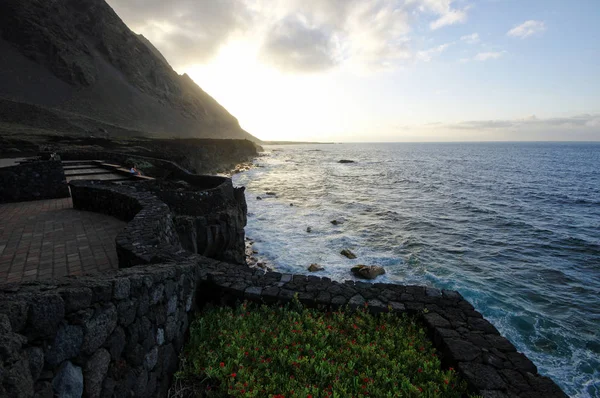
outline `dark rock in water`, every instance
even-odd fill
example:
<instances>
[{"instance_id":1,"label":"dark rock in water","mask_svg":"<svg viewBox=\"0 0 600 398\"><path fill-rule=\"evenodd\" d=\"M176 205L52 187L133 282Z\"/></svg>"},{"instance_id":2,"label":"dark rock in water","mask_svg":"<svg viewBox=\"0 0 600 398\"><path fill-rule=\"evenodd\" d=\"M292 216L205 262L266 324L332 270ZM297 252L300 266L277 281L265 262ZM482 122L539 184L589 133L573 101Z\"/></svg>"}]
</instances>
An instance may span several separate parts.
<instances>
[{"instance_id":1,"label":"dark rock in water","mask_svg":"<svg viewBox=\"0 0 600 398\"><path fill-rule=\"evenodd\" d=\"M263 199L259 196L257 196L256 198L257 200L261 200Z\"/></svg>"},{"instance_id":2,"label":"dark rock in water","mask_svg":"<svg viewBox=\"0 0 600 398\"><path fill-rule=\"evenodd\" d=\"M337 225L342 224L342 222L336 220L332 220L331 222L330 220L331 224L338 226Z\"/></svg>"},{"instance_id":3,"label":"dark rock in water","mask_svg":"<svg viewBox=\"0 0 600 398\"><path fill-rule=\"evenodd\" d=\"M293 207L295 205L292 203L290 203L290 207Z\"/></svg>"},{"instance_id":4,"label":"dark rock in water","mask_svg":"<svg viewBox=\"0 0 600 398\"><path fill-rule=\"evenodd\" d=\"M375 266L358 265L351 268L351 272L356 276L365 279L375 279L377 276L385 274L385 270L380 266Z\"/></svg>"},{"instance_id":5,"label":"dark rock in water","mask_svg":"<svg viewBox=\"0 0 600 398\"><path fill-rule=\"evenodd\" d=\"M324 270L324 267L318 264L314 263L308 267L308 270L311 272L315 272Z\"/></svg>"},{"instance_id":6,"label":"dark rock in water","mask_svg":"<svg viewBox=\"0 0 600 398\"><path fill-rule=\"evenodd\" d=\"M356 257L356 256L353 252L348 249L344 249L339 253L342 255L348 258L349 259L355 259Z\"/></svg>"},{"instance_id":7,"label":"dark rock in water","mask_svg":"<svg viewBox=\"0 0 600 398\"><path fill-rule=\"evenodd\" d=\"M312 232L312 228L310 226L308 227L307 227L306 231L307 233L311 233Z\"/></svg>"},{"instance_id":8,"label":"dark rock in water","mask_svg":"<svg viewBox=\"0 0 600 398\"><path fill-rule=\"evenodd\" d=\"M356 162L352 160L342 159L343 160L339 160L338 163L346 164L349 163L354 163Z\"/></svg>"},{"instance_id":9,"label":"dark rock in water","mask_svg":"<svg viewBox=\"0 0 600 398\"><path fill-rule=\"evenodd\" d=\"M274 192L269 191L265 193L267 194L265 195L272 196L276 196L276 193Z\"/></svg>"}]
</instances>

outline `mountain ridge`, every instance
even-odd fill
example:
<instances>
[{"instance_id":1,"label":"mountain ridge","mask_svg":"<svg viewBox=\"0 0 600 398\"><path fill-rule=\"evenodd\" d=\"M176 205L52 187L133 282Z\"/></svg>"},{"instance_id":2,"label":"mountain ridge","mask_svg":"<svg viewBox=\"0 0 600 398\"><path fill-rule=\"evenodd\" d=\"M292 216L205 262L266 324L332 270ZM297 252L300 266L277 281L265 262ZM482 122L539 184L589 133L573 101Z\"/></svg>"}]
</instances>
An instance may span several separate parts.
<instances>
[{"instance_id":1,"label":"mountain ridge","mask_svg":"<svg viewBox=\"0 0 600 398\"><path fill-rule=\"evenodd\" d=\"M237 119L186 75L177 74L162 55L146 38L131 31L104 0L3 0L0 4L0 49L3 55L0 65L0 98L79 115L127 130L143 132L148 136L188 138L226 138L259 140L242 129Z\"/></svg>"}]
</instances>

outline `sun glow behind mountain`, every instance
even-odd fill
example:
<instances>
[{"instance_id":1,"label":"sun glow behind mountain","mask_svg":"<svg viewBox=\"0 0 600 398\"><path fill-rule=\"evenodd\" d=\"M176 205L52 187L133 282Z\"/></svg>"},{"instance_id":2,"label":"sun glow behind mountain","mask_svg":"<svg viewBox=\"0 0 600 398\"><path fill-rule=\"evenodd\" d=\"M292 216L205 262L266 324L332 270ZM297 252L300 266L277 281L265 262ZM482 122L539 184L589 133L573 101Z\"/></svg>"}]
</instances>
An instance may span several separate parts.
<instances>
[{"instance_id":1,"label":"sun glow behind mountain","mask_svg":"<svg viewBox=\"0 0 600 398\"><path fill-rule=\"evenodd\" d=\"M517 5L504 1L479 2L464 0L353 0L305 1L229 0L220 2L175 0L167 6L163 1L109 0L110 4L131 28L147 37L165 56L178 72L187 74L238 118L243 127L260 138L270 140L379 141L600 140L600 83L596 71L600 69L600 29L594 21L600 7L596 1L580 1L577 8L563 2L537 0Z\"/></svg>"}]
</instances>

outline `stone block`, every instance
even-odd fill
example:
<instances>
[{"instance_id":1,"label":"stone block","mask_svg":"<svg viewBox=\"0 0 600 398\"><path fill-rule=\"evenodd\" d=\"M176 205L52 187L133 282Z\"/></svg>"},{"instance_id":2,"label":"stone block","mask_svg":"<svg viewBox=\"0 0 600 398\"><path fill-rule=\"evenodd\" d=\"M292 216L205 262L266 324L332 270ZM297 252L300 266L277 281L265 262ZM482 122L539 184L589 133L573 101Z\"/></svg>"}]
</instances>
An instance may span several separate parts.
<instances>
[{"instance_id":1,"label":"stone block","mask_svg":"<svg viewBox=\"0 0 600 398\"><path fill-rule=\"evenodd\" d=\"M84 388L83 377L83 373L81 368L72 364L70 361L66 361L59 369L52 382L54 390L56 396L63 398L79 398L82 396Z\"/></svg>"},{"instance_id":2,"label":"stone block","mask_svg":"<svg viewBox=\"0 0 600 398\"><path fill-rule=\"evenodd\" d=\"M450 357L454 362L473 361L481 355L481 350L477 347L470 343L470 342L458 339L447 338L443 340L445 347L444 353Z\"/></svg>"},{"instance_id":3,"label":"stone block","mask_svg":"<svg viewBox=\"0 0 600 398\"><path fill-rule=\"evenodd\" d=\"M85 323L84 330L84 339L82 349L86 354L93 354L98 348L102 346L113 331L117 324L118 315L115 307L112 303L96 310L92 318Z\"/></svg>"},{"instance_id":4,"label":"stone block","mask_svg":"<svg viewBox=\"0 0 600 398\"><path fill-rule=\"evenodd\" d=\"M55 366L61 363L65 360L70 359L78 355L82 346L84 333L81 326L62 324L57 333L52 344L46 354L46 362L51 365Z\"/></svg>"},{"instance_id":5,"label":"stone block","mask_svg":"<svg viewBox=\"0 0 600 398\"><path fill-rule=\"evenodd\" d=\"M113 332L107 340L105 346L108 350L113 360L118 360L121 356L126 345L126 336L125 332L123 328L118 325Z\"/></svg>"},{"instance_id":6,"label":"stone block","mask_svg":"<svg viewBox=\"0 0 600 398\"><path fill-rule=\"evenodd\" d=\"M33 387L34 386L29 364L29 362L26 358L22 358L13 363L11 367L5 370L3 376L2 385L0 385L0 392L2 387L4 387L7 397L28 397L32 396L34 392Z\"/></svg>"},{"instance_id":7,"label":"stone block","mask_svg":"<svg viewBox=\"0 0 600 398\"><path fill-rule=\"evenodd\" d=\"M457 367L467 382L479 390L501 390L506 389L507 385L498 373L493 367L479 363L471 362L460 362Z\"/></svg>"},{"instance_id":8,"label":"stone block","mask_svg":"<svg viewBox=\"0 0 600 398\"><path fill-rule=\"evenodd\" d=\"M31 302L28 320L29 327L27 331L29 335L45 337L52 337L57 331L59 325L65 317L65 307L63 299L57 294L41 294L33 297Z\"/></svg>"},{"instance_id":9,"label":"stone block","mask_svg":"<svg viewBox=\"0 0 600 398\"><path fill-rule=\"evenodd\" d=\"M26 353L29 363L29 369L31 373L32 380L35 382L39 377L43 369L44 365L44 355L43 350L39 347L31 347L27 349Z\"/></svg>"},{"instance_id":10,"label":"stone block","mask_svg":"<svg viewBox=\"0 0 600 398\"><path fill-rule=\"evenodd\" d=\"M97 351L92 356L87 362L84 369L84 389L86 396L95 398L100 397L102 390L102 386L108 370L111 357L108 351L102 348Z\"/></svg>"},{"instance_id":11,"label":"stone block","mask_svg":"<svg viewBox=\"0 0 600 398\"><path fill-rule=\"evenodd\" d=\"M117 304L118 320L119 324L126 327L131 324L134 320L136 316L137 310L134 300L123 300Z\"/></svg>"},{"instance_id":12,"label":"stone block","mask_svg":"<svg viewBox=\"0 0 600 398\"><path fill-rule=\"evenodd\" d=\"M517 352L510 352L505 354L509 360L515 367L517 369L523 372L529 372L535 374L537 373L537 368L524 354Z\"/></svg>"},{"instance_id":13,"label":"stone block","mask_svg":"<svg viewBox=\"0 0 600 398\"><path fill-rule=\"evenodd\" d=\"M440 315L436 313L428 313L423 316L423 317L427 326L430 328L434 329L439 328L451 328L451 326L450 322Z\"/></svg>"},{"instance_id":14,"label":"stone block","mask_svg":"<svg viewBox=\"0 0 600 398\"><path fill-rule=\"evenodd\" d=\"M69 288L61 290L59 293L64 301L65 308L65 312L68 313L80 310L88 307L91 305L92 297L92 290L88 288Z\"/></svg>"},{"instance_id":15,"label":"stone block","mask_svg":"<svg viewBox=\"0 0 600 398\"><path fill-rule=\"evenodd\" d=\"M120 300L128 298L130 295L131 284L129 278L119 278L114 280L113 285L113 299Z\"/></svg>"},{"instance_id":16,"label":"stone block","mask_svg":"<svg viewBox=\"0 0 600 398\"><path fill-rule=\"evenodd\" d=\"M149 371L153 370L158 360L158 347L154 346L145 356L144 363L145 370Z\"/></svg>"}]
</instances>

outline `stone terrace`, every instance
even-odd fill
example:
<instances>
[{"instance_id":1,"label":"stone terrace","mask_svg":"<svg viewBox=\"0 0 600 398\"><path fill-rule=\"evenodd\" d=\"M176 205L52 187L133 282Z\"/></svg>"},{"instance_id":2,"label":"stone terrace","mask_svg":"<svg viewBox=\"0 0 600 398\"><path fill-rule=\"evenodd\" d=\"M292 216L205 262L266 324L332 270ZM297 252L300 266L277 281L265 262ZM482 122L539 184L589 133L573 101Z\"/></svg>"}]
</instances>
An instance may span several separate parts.
<instances>
[{"instance_id":1,"label":"stone terrace","mask_svg":"<svg viewBox=\"0 0 600 398\"><path fill-rule=\"evenodd\" d=\"M208 303L231 304L240 299L271 303L286 303L295 295L306 305L333 308L366 306L371 312L390 311L417 315L431 336L435 347L441 352L444 365L456 367L472 391L486 398L566 398L564 392L550 379L539 374L535 365L521 353L457 292L421 287L347 281L342 283L314 276L282 274L249 269L245 266L218 260L184 250L181 243L182 231L177 231L172 211L164 200L134 187L90 181L73 181L70 185L75 207L113 215L128 223L115 238L120 270L91 277L64 278L0 287L0 396L28 397L33 396L65 396L68 392L78 396L166 396L189 325L197 309ZM219 187L213 188L215 196L236 198L243 190L235 191L230 180L222 179ZM199 176L179 175L189 183L197 182Z\"/></svg>"},{"instance_id":2,"label":"stone terrace","mask_svg":"<svg viewBox=\"0 0 600 398\"><path fill-rule=\"evenodd\" d=\"M126 223L115 218L102 214L73 209L71 198L0 204L0 278L0 282L22 282L45 278L55 278L67 275L79 275L118 268L118 263L115 245L115 236L125 227Z\"/></svg>"}]
</instances>

